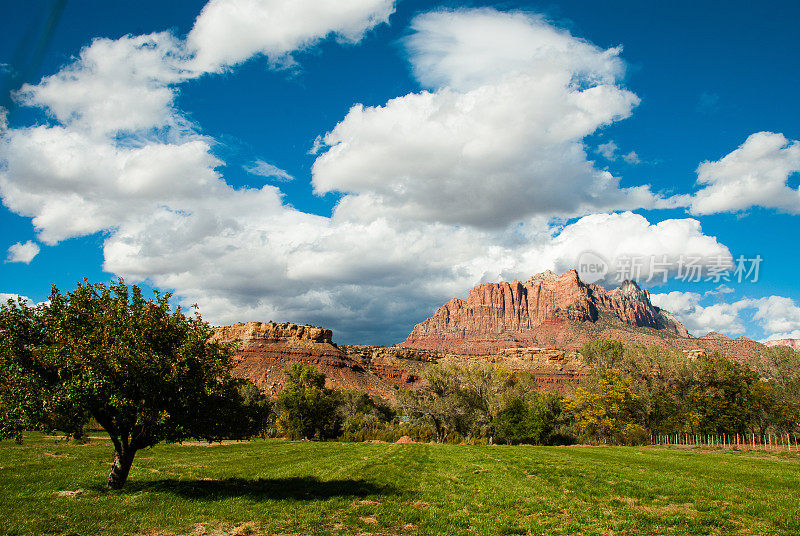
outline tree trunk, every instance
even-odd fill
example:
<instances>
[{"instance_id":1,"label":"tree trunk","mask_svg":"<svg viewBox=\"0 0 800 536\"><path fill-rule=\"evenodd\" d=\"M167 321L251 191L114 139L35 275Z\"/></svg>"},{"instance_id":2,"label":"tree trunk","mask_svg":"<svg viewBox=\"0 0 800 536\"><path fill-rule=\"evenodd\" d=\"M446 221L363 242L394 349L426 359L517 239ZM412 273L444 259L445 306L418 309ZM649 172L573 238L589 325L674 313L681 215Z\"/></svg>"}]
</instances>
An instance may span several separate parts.
<instances>
[{"instance_id":1,"label":"tree trunk","mask_svg":"<svg viewBox=\"0 0 800 536\"><path fill-rule=\"evenodd\" d=\"M107 487L111 490L117 490L123 487L128 477L133 461L135 454L135 450L131 449L116 450L112 468L108 478Z\"/></svg>"}]
</instances>

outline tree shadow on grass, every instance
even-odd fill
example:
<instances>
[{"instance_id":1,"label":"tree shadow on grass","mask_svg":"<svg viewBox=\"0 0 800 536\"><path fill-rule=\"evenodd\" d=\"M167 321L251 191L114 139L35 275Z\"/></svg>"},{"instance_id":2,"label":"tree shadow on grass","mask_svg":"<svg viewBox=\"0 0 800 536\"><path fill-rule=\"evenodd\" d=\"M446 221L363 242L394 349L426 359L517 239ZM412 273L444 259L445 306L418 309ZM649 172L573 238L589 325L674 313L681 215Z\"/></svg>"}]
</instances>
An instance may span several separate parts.
<instances>
[{"instance_id":1,"label":"tree shadow on grass","mask_svg":"<svg viewBox=\"0 0 800 536\"><path fill-rule=\"evenodd\" d=\"M274 479L254 479L232 478L216 480L189 480L167 479L137 482L129 481L122 492L170 493L190 500L216 500L234 497L242 497L254 500L279 500L284 499L307 500L324 500L336 497L350 497L355 498L373 495L392 495L397 493L396 489L389 485L378 485L367 481L351 479L343 480L320 480L314 477L294 477Z\"/></svg>"}]
</instances>

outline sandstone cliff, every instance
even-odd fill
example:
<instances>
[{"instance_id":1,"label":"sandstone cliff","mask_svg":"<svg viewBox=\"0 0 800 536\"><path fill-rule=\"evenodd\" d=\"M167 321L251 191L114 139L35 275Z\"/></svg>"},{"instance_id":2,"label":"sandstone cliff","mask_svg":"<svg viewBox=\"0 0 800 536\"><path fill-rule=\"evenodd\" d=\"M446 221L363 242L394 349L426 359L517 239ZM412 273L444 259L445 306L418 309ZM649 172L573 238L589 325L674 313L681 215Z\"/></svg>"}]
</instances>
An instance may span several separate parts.
<instances>
[{"instance_id":1,"label":"sandstone cliff","mask_svg":"<svg viewBox=\"0 0 800 536\"><path fill-rule=\"evenodd\" d=\"M401 345L410 348L428 349L461 354L493 354L507 348L526 347L541 347L574 350L586 342L599 339L616 339L628 344L656 345L695 353L719 351L733 358L743 360L760 355L764 348L761 344L743 337L732 340L722 335L712 333L700 339L691 337L685 327L669 312L652 305L648 291L629 281L610 292L598 285L582 283L576 271L571 270L560 276L548 271L534 276L524 283L518 281L480 284L470 291L466 300L452 299L441 307L432 317L417 325Z\"/></svg>"},{"instance_id":2,"label":"sandstone cliff","mask_svg":"<svg viewBox=\"0 0 800 536\"><path fill-rule=\"evenodd\" d=\"M597 285L587 285L580 280L576 271L571 270L560 276L548 271L534 276L524 283L518 281L480 284L470 291L467 300L454 299L446 303L429 319L417 325L401 346L447 350L468 354L490 353L503 348L537 346L577 348L582 342L596 338L589 333L578 333L583 325L620 326L647 328L673 336L688 337L687 329L670 314L650 304L649 291L639 288L634 282L627 282L610 292Z\"/></svg>"},{"instance_id":3,"label":"sandstone cliff","mask_svg":"<svg viewBox=\"0 0 800 536\"><path fill-rule=\"evenodd\" d=\"M331 329L287 323L273 323L249 322L215 328L213 339L225 342L236 344L234 376L251 380L264 392L275 396L285 383L284 371L294 362L311 364L326 375L326 387L341 389L357 389L386 398L392 398L396 389L412 387L420 380L424 366L435 362L441 355L421 350L359 346L338 348L333 342Z\"/></svg>"},{"instance_id":4,"label":"sandstone cliff","mask_svg":"<svg viewBox=\"0 0 800 536\"><path fill-rule=\"evenodd\" d=\"M234 376L250 379L264 392L275 395L284 383L284 370L293 362L312 364L327 375L327 386L343 389L361 389L375 394L386 395L387 387L362 367L360 363L349 358L332 343L332 333L329 329L287 323L279 324L273 323L249 322L216 328L214 336L217 340L236 343Z\"/></svg>"}]
</instances>

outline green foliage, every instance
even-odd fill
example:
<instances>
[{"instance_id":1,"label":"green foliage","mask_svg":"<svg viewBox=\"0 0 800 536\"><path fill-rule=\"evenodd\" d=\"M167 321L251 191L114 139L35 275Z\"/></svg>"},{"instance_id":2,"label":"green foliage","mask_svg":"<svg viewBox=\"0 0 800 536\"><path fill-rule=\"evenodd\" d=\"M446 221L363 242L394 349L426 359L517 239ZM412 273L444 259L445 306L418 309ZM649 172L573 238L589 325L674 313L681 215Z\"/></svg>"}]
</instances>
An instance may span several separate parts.
<instances>
[{"instance_id":1,"label":"green foliage","mask_svg":"<svg viewBox=\"0 0 800 536\"><path fill-rule=\"evenodd\" d=\"M623 360L625 348L621 341L606 339L601 339L585 343L581 348L580 352L584 359L589 365L604 368L613 368Z\"/></svg>"},{"instance_id":2,"label":"green foliage","mask_svg":"<svg viewBox=\"0 0 800 536\"><path fill-rule=\"evenodd\" d=\"M560 437L555 437L556 426L562 421L562 398L549 393L543 394L532 392L525 396L511 399L504 409L493 419L494 438L497 443L546 445L561 442Z\"/></svg>"},{"instance_id":3,"label":"green foliage","mask_svg":"<svg viewBox=\"0 0 800 536\"><path fill-rule=\"evenodd\" d=\"M89 418L93 418L109 433L116 453L108 486L122 487L136 451L164 441L174 442L190 438L201 438L209 441L232 437L247 437L253 432L255 413L244 406L238 390L240 382L230 377L231 349L211 340L211 329L198 314L187 316L179 309L172 311L169 303L170 295L156 292L154 299L144 300L139 287L128 288L121 279L108 285L83 283L65 296L54 287L47 303L34 308L11 302L0 308L0 335L2 362L0 377L3 423L0 434L18 437L21 429L58 429L73 437L80 437Z\"/></svg>"},{"instance_id":4,"label":"green foliage","mask_svg":"<svg viewBox=\"0 0 800 536\"><path fill-rule=\"evenodd\" d=\"M593 370L584 386L599 395L599 379L610 371L625 383L636 403L628 407L627 420L654 434L739 434L754 433L763 437L769 429L774 433L793 433L798 431L798 398L796 389L800 384L800 357L790 348L767 348L762 357L750 361L749 365L743 365L717 354L701 357L695 360L687 358L682 352L638 345L623 347L615 341L597 341L584 346L581 351Z\"/></svg>"},{"instance_id":5,"label":"green foliage","mask_svg":"<svg viewBox=\"0 0 800 536\"><path fill-rule=\"evenodd\" d=\"M547 444L572 442L571 437L565 431L567 416L562 410L562 397L551 394L538 394L533 377L527 374L516 375L502 367L487 363L464 367L452 366L438 366L427 369L424 376L425 384L415 391L402 391L398 393L398 403L405 413L416 425L429 425L433 436L439 443L484 443L493 440L503 443L524 443Z\"/></svg>"},{"instance_id":6,"label":"green foliage","mask_svg":"<svg viewBox=\"0 0 800 536\"><path fill-rule=\"evenodd\" d=\"M408 416L431 425L434 436L438 442L453 441L457 438L464 438L486 436L490 423L503 404L503 396L514 384L515 380L513 374L504 368L489 364L478 364L467 367L447 366L432 366L425 370L424 383L419 389L400 391L397 396L399 405Z\"/></svg>"},{"instance_id":7,"label":"green foliage","mask_svg":"<svg viewBox=\"0 0 800 536\"><path fill-rule=\"evenodd\" d=\"M771 380L778 392L780 397L785 399L800 400L800 352L785 346L778 346L774 347L767 347L762 355L750 361L749 366L758 373L760 377Z\"/></svg>"},{"instance_id":8,"label":"green foliage","mask_svg":"<svg viewBox=\"0 0 800 536\"><path fill-rule=\"evenodd\" d=\"M41 324L35 310L23 302L19 304L14 300L10 300L0 308L0 418L0 438L13 438L21 443L23 431L50 428L54 418L48 418L47 406L43 404L45 383L31 367L34 362L36 353L35 347L43 337Z\"/></svg>"},{"instance_id":9,"label":"green foliage","mask_svg":"<svg viewBox=\"0 0 800 536\"><path fill-rule=\"evenodd\" d=\"M715 355L698 358L694 366L695 373L694 382L686 389L685 396L687 402L686 415L687 421L692 430L702 434L738 433L743 434L747 432L753 421L755 405L752 389L759 381L757 374L747 367L736 363L722 356Z\"/></svg>"},{"instance_id":10,"label":"green foliage","mask_svg":"<svg viewBox=\"0 0 800 536\"><path fill-rule=\"evenodd\" d=\"M250 428L253 435L257 435L263 437L272 437L275 433L275 417L273 404L269 398L254 384L250 381L245 380L240 383L238 394L241 400L241 411L247 414L245 417L251 424Z\"/></svg>"},{"instance_id":11,"label":"green foliage","mask_svg":"<svg viewBox=\"0 0 800 536\"><path fill-rule=\"evenodd\" d=\"M344 441L355 441L382 440L393 441L401 436L392 433L396 427L394 421L396 414L392 407L384 401L372 397L360 391L351 390L337 392L339 413L342 420L342 434L338 439Z\"/></svg>"},{"instance_id":12,"label":"green foliage","mask_svg":"<svg viewBox=\"0 0 800 536\"><path fill-rule=\"evenodd\" d=\"M293 363L286 372L286 382L279 394L277 403L280 413L276 423L278 433L291 439L313 439L322 440L336 437L339 433L341 425L341 417L337 410L338 402L336 394L325 387L325 375L312 366L299 363Z\"/></svg>"}]
</instances>

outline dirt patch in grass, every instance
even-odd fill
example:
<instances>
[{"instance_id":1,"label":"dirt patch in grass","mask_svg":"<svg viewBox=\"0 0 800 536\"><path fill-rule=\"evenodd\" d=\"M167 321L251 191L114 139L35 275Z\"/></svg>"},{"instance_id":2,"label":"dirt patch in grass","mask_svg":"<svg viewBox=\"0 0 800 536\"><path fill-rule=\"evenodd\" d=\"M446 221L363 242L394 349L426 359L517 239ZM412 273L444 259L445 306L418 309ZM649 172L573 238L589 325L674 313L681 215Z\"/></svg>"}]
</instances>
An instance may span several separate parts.
<instances>
[{"instance_id":1,"label":"dirt patch in grass","mask_svg":"<svg viewBox=\"0 0 800 536\"><path fill-rule=\"evenodd\" d=\"M211 443L204 441L185 441L177 445L179 446L189 446L212 447L248 443L248 441L242 440L224 440L220 441L216 441Z\"/></svg>"},{"instance_id":2,"label":"dirt patch in grass","mask_svg":"<svg viewBox=\"0 0 800 536\"><path fill-rule=\"evenodd\" d=\"M264 531L256 524L252 522L233 524L223 523L219 524L205 523L201 523L194 526L188 533L184 532L183 533L163 532L149 533L140 536L177 536L180 534L191 536L267 536L268 533Z\"/></svg>"},{"instance_id":3,"label":"dirt patch in grass","mask_svg":"<svg viewBox=\"0 0 800 536\"><path fill-rule=\"evenodd\" d=\"M84 494L86 490L80 489L72 491L65 490L53 492L53 495L60 497L75 498Z\"/></svg>"}]
</instances>

